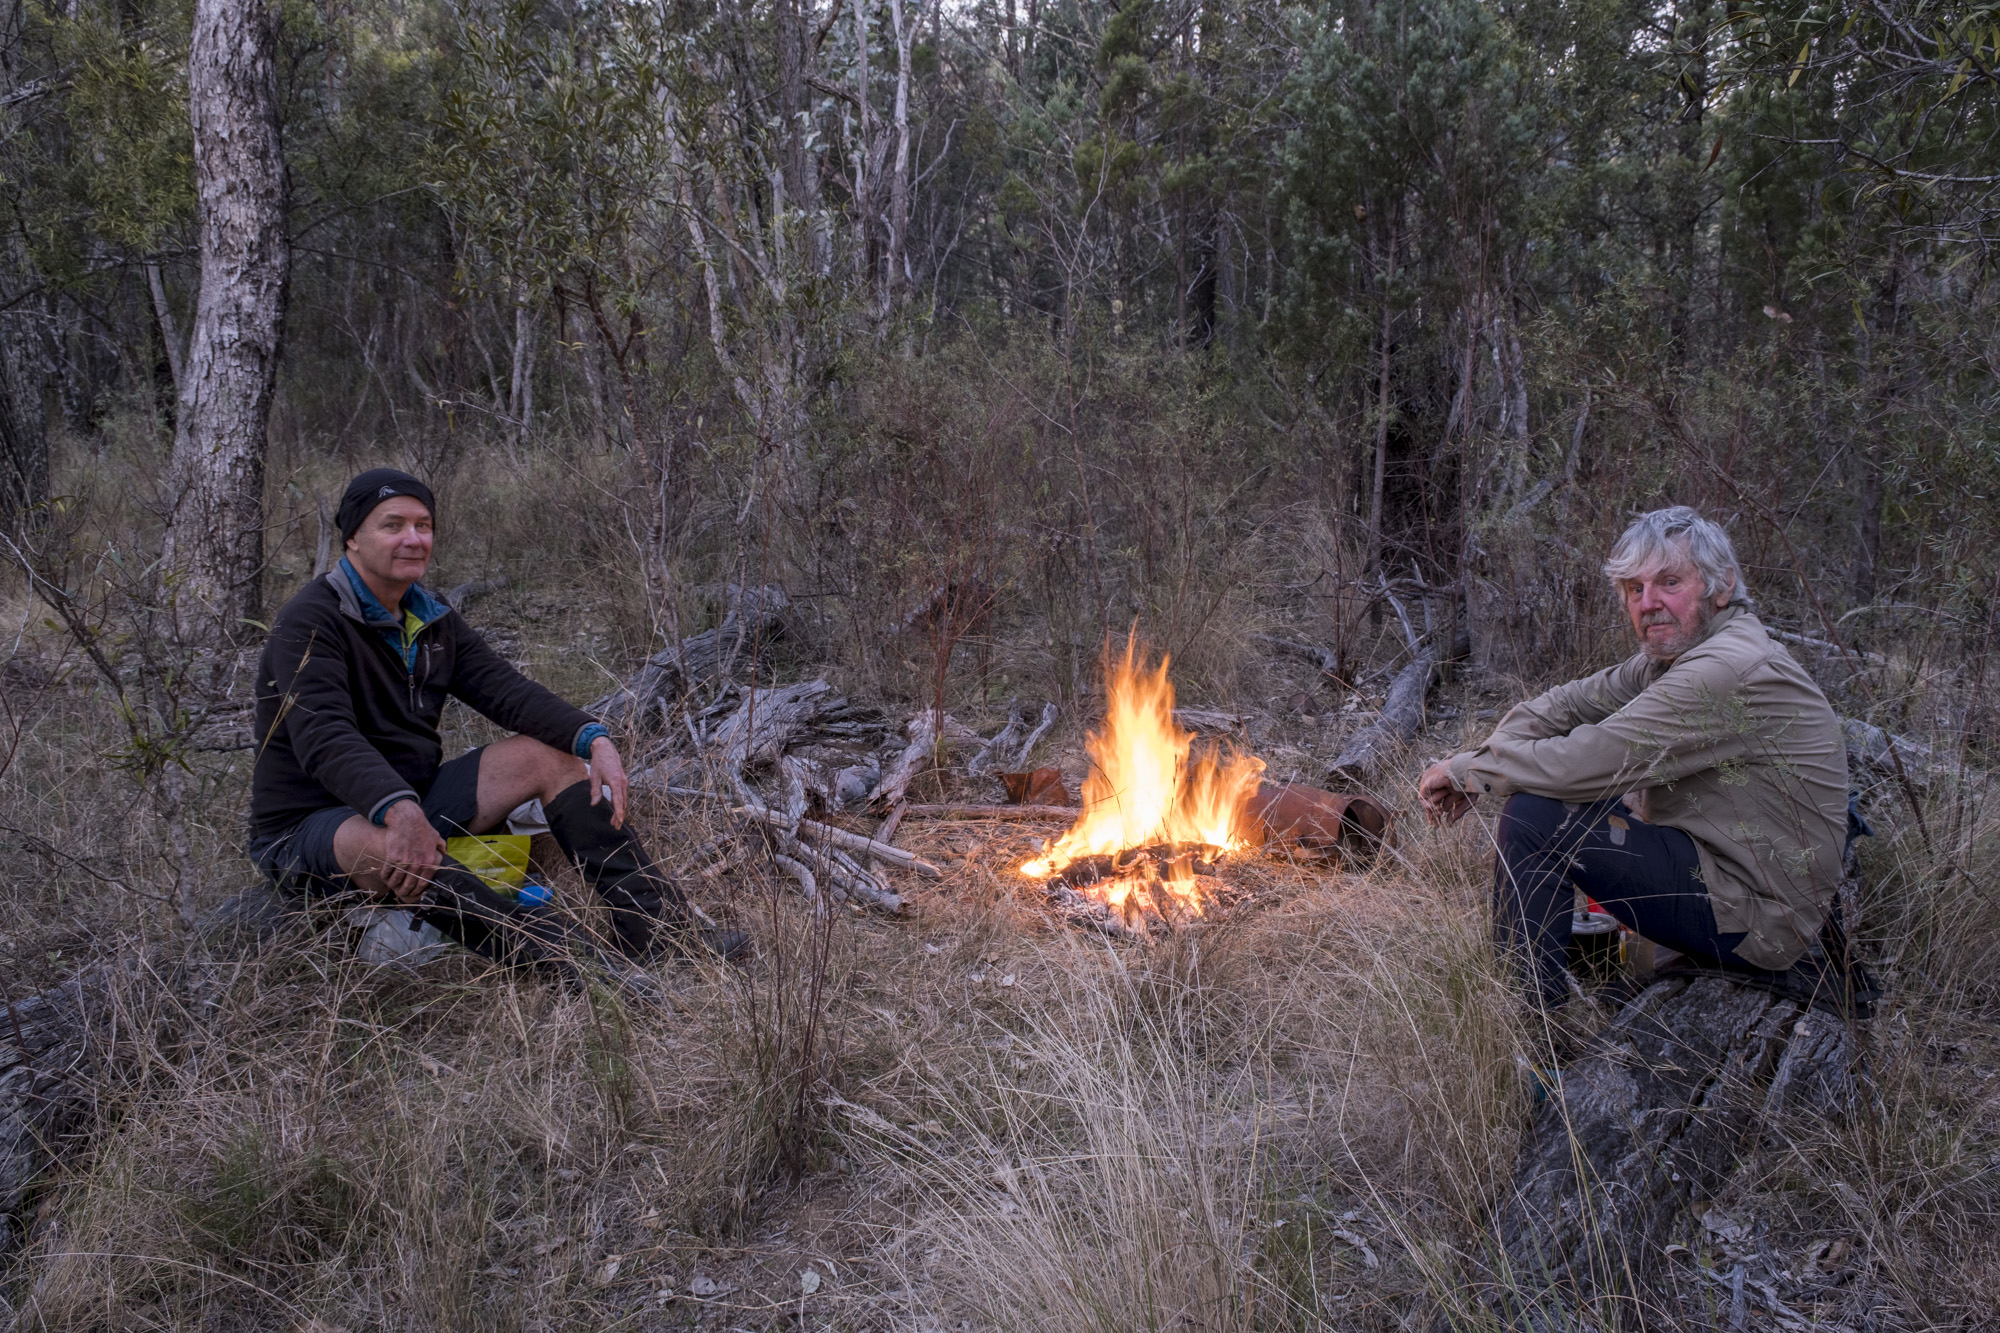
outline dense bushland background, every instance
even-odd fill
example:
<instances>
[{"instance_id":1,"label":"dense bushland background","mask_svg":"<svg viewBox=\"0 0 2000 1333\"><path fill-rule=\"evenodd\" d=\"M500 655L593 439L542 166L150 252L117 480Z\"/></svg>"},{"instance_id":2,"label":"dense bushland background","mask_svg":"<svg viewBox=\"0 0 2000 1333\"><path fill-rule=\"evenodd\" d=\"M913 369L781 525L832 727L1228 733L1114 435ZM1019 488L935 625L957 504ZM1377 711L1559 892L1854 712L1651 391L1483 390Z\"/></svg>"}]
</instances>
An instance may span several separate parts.
<instances>
[{"instance_id":1,"label":"dense bushland background","mask_svg":"<svg viewBox=\"0 0 2000 1333\"><path fill-rule=\"evenodd\" d=\"M997 726L1014 697L1064 708L1046 758L1077 765L1098 653L1131 624L1172 655L1184 700L1247 713L1274 772L1318 782L1418 632L1469 630L1474 653L1408 765L1477 737L1493 710L1628 651L1596 564L1633 510L1689 502L1730 524L1763 613L1849 714L1931 747L1912 780L1858 773L1876 826L1857 933L1895 987L1870 1040L1873 1099L1851 1122L1772 1125L1716 1215L1646 1310L1661 1327L1729 1321L1728 1246L1763 1254L1805 1316L1848 1328L1977 1328L1996 1300L1994 964L1991 659L2000 595L1992 190L2000 12L1974 4L1263 3L1247 0L361 4L280 5L279 84L294 267L266 470L264 615L328 560L329 507L354 469L394 461L441 494L440 586L506 573L470 614L537 677L582 700L718 615L726 584L782 583L795 602L776 675L825 674L853 697ZM1026 835L912 826L902 836L952 865L909 922L821 922L750 868L696 886L696 899L756 931L764 961L742 975L678 972L670 1016L492 977L454 958L407 977L346 962L337 928L257 953L190 941L198 913L254 879L241 854L249 649L189 638L174 618L159 529L197 272L183 3L0 0L0 906L0 999L14 1001L96 957L135 959L124 1061L102 1071L92 1136L40 1190L25 1246L0 1278L25 1327L1367 1327L1477 1326L1481 1219L1506 1177L1531 1093L1516 1065L1530 1045L1484 952L1483 830L1406 830L1400 856L1361 876L1248 866L1257 901L1180 940L1116 953L1052 929L1011 867ZM669 859L704 843L722 810L653 798L641 817ZM1330 648L1336 673L1280 655L1262 635Z\"/></svg>"}]
</instances>

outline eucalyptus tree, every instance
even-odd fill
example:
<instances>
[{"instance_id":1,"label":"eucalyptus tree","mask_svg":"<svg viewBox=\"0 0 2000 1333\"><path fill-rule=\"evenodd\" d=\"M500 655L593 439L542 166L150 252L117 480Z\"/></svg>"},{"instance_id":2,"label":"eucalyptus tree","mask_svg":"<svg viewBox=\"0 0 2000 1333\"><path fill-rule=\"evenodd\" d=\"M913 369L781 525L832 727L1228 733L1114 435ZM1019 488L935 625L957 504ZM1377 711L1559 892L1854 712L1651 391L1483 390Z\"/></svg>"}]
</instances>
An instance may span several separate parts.
<instances>
[{"instance_id":1,"label":"eucalyptus tree","mask_svg":"<svg viewBox=\"0 0 2000 1333\"><path fill-rule=\"evenodd\" d=\"M286 172L279 136L274 17L261 0L197 0L189 51L188 96L194 154L200 281L178 402L164 556L196 615L224 642L247 637L261 612L264 565L264 484L268 425L284 323L291 254L286 215Z\"/></svg>"}]
</instances>

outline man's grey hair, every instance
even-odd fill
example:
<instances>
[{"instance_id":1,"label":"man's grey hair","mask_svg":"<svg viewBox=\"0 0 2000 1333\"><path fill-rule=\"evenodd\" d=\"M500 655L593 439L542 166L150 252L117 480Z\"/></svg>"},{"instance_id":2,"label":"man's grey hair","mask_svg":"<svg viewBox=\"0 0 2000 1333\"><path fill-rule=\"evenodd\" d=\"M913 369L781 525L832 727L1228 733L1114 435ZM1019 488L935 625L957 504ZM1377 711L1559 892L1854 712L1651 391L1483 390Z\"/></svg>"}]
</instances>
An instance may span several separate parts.
<instances>
[{"instance_id":1,"label":"man's grey hair","mask_svg":"<svg viewBox=\"0 0 2000 1333\"><path fill-rule=\"evenodd\" d=\"M1711 596L1734 581L1728 605L1748 607L1752 602L1731 540L1725 529L1688 506L1672 506L1643 514L1631 524L1615 544L1603 570L1614 586L1661 564L1686 556L1702 576L1705 595Z\"/></svg>"}]
</instances>

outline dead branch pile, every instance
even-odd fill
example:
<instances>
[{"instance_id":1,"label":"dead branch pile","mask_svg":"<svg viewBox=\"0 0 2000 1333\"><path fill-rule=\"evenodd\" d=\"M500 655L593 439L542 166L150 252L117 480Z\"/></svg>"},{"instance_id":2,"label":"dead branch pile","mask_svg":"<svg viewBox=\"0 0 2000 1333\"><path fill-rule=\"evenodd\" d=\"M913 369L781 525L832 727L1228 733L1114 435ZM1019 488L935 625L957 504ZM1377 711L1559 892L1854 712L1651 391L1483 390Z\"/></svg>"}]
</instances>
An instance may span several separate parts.
<instances>
[{"instance_id":1,"label":"dead branch pile","mask_svg":"<svg viewBox=\"0 0 2000 1333\"><path fill-rule=\"evenodd\" d=\"M840 697L826 680L813 680L775 687L728 686L708 707L685 713L636 768L635 785L723 800L743 823L730 840L737 846L703 848L734 865L749 855L782 870L819 909L840 903L897 913L903 898L884 877L884 866L940 879L940 869L890 842L913 783L954 749L974 749L969 774L986 775L1003 763L1023 763L1057 718L1054 705L1046 705L1032 730L1020 708L1011 708L1008 723L991 737L982 737L950 715L924 709L895 726L884 713ZM841 827L834 816L888 813L875 837ZM646 698L660 661L656 657L619 693L628 698Z\"/></svg>"},{"instance_id":2,"label":"dead branch pile","mask_svg":"<svg viewBox=\"0 0 2000 1333\"><path fill-rule=\"evenodd\" d=\"M648 660L640 670L618 688L591 703L586 710L612 726L640 726L658 710L660 716L686 696L729 679L753 665L760 652L783 631L781 616L790 604L783 590L772 585L749 590L731 584L725 591L726 615L719 626L671 644Z\"/></svg>"}]
</instances>

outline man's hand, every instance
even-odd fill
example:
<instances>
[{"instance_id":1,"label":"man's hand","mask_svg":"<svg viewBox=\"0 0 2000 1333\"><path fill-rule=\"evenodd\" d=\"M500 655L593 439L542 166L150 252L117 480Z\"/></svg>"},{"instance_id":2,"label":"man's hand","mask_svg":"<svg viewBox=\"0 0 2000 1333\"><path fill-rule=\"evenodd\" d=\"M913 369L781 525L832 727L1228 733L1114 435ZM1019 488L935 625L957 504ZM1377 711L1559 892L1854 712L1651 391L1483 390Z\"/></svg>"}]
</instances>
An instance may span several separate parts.
<instances>
[{"instance_id":1,"label":"man's hand","mask_svg":"<svg viewBox=\"0 0 2000 1333\"><path fill-rule=\"evenodd\" d=\"M406 904L416 904L428 886L445 852L445 840L430 823L417 800L403 800L390 807L384 817L386 835L383 846L382 876L397 901Z\"/></svg>"},{"instance_id":2,"label":"man's hand","mask_svg":"<svg viewBox=\"0 0 2000 1333\"><path fill-rule=\"evenodd\" d=\"M622 828L627 810L628 781L618 751L609 738L600 736L592 742L586 766L586 775L591 784L590 804L594 806L602 798L604 788L609 787L612 810L611 826L614 830Z\"/></svg>"},{"instance_id":3,"label":"man's hand","mask_svg":"<svg viewBox=\"0 0 2000 1333\"><path fill-rule=\"evenodd\" d=\"M1469 810L1475 798L1457 789L1452 783L1447 762L1441 761L1426 769L1419 781L1418 792L1428 822L1433 825L1454 823Z\"/></svg>"}]
</instances>

